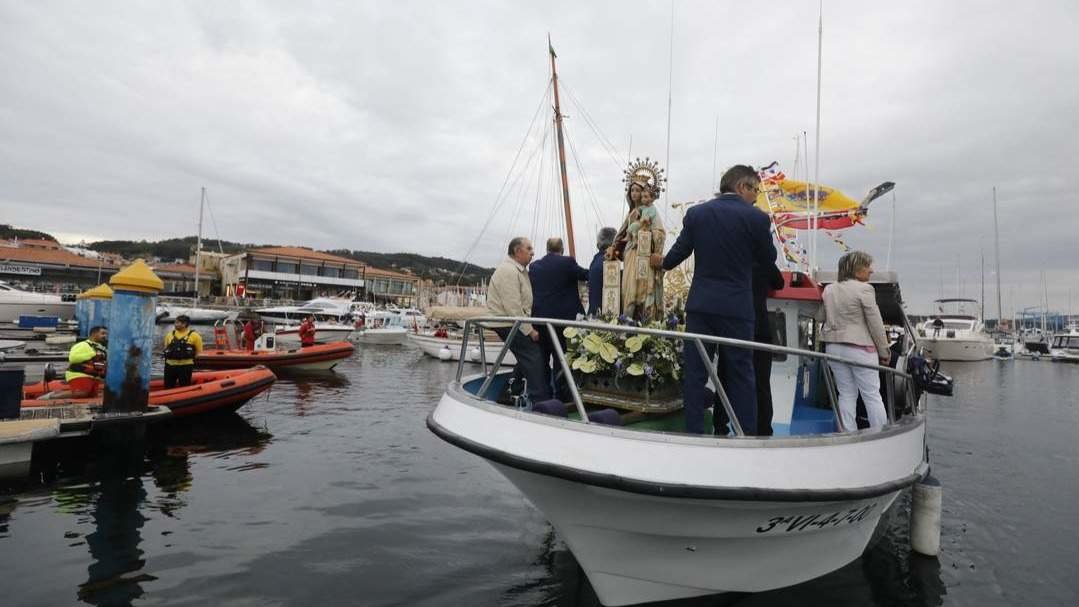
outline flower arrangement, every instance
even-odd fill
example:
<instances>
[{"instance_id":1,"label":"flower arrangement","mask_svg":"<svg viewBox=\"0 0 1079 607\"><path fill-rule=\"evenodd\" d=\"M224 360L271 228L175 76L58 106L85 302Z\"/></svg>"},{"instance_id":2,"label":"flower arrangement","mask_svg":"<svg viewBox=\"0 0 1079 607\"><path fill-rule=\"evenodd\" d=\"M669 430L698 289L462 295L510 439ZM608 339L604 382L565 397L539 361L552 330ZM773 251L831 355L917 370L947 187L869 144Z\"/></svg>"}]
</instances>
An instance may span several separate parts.
<instances>
[{"instance_id":1,"label":"flower arrangement","mask_svg":"<svg viewBox=\"0 0 1079 607\"><path fill-rule=\"evenodd\" d=\"M613 376L616 381L623 378L642 378L649 387L678 382L681 376L683 342L681 340L640 334L631 334L609 331L580 329L568 327L562 331L567 340L567 360L573 370L581 373ZM668 315L664 321L655 321L642 325L624 317L599 319L613 325L640 326L646 328L684 331L684 317L678 310Z\"/></svg>"}]
</instances>

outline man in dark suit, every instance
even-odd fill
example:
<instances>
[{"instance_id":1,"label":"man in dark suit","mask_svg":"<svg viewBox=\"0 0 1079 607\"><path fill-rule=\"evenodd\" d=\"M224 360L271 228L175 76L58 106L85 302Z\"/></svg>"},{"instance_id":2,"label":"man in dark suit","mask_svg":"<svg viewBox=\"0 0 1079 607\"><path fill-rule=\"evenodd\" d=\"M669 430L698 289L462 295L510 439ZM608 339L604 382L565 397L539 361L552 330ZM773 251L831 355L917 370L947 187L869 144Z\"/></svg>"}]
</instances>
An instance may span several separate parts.
<instances>
[{"instance_id":1,"label":"man in dark suit","mask_svg":"<svg viewBox=\"0 0 1079 607\"><path fill-rule=\"evenodd\" d=\"M685 216L683 229L666 257L652 256L653 267L671 270L691 255L695 254L695 270L686 305L688 332L752 341L755 330L752 279L754 264L775 264L776 252L770 232L768 215L752 206L759 192L760 182L755 169L745 165L737 165L728 170L721 179L719 197L703 204L691 207ZM719 377L745 434L757 434L757 403L752 351L744 348L720 346ZM684 398L687 432L704 433L704 410L712 405L713 398L707 387L707 361L701 359L694 343L686 341L684 353ZM715 346L705 346L710 358L714 352ZM726 427L716 427L717 433L726 433Z\"/></svg>"},{"instance_id":2,"label":"man in dark suit","mask_svg":"<svg viewBox=\"0 0 1079 607\"><path fill-rule=\"evenodd\" d=\"M563 242L561 238L548 238L547 243L547 255L529 265L529 273L533 294L532 316L538 318L548 318L572 320L584 312L578 289L578 282L588 281L588 270L579 266L574 258L563 255ZM540 333L540 341L550 384L552 357L555 370L560 370L548 330L544 327L536 326ZM564 382L557 382L555 394L566 396ZM565 342L561 328L555 327L557 335L564 352Z\"/></svg>"},{"instance_id":3,"label":"man in dark suit","mask_svg":"<svg viewBox=\"0 0 1079 607\"><path fill-rule=\"evenodd\" d=\"M597 235L597 243L598 251L593 258L588 269L588 316L594 316L600 312L602 303L603 277L603 266L606 250L613 244L617 231L614 227L603 227Z\"/></svg>"}]
</instances>

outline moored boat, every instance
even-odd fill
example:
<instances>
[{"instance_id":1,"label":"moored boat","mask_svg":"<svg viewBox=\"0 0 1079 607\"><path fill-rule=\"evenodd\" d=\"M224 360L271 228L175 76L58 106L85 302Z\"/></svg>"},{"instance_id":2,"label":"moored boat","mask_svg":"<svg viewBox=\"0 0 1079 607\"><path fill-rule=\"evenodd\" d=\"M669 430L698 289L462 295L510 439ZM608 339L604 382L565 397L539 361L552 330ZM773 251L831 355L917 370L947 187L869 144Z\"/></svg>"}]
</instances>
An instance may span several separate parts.
<instances>
[{"instance_id":1,"label":"moored boat","mask_svg":"<svg viewBox=\"0 0 1079 607\"><path fill-rule=\"evenodd\" d=\"M24 478L29 474L34 443L40 441L57 437L60 432L60 422L55 419L25 420L16 419L12 420L0 420L0 480Z\"/></svg>"},{"instance_id":2,"label":"moored boat","mask_svg":"<svg viewBox=\"0 0 1079 607\"><path fill-rule=\"evenodd\" d=\"M163 379L155 379L150 382L149 405L168 407L175 418L217 411L235 411L256 396L270 388L276 379L274 373L266 367L253 368L224 371L202 371L193 373L191 385L165 389ZM22 409L55 406L59 403L100 404L102 398L88 399L68 399L60 401L40 398L46 393L67 388L65 382L55 381L43 381L24 387Z\"/></svg>"},{"instance_id":3,"label":"moored boat","mask_svg":"<svg viewBox=\"0 0 1079 607\"><path fill-rule=\"evenodd\" d=\"M920 342L924 345L927 355L935 359L945 361L975 361L986 360L993 357L995 348L993 338L986 332L981 318L977 315L973 314L971 310L979 302L971 299L954 298L937 300L933 303L938 306L939 314L923 323L919 329ZM950 305L955 307L955 312L944 312L944 307Z\"/></svg>"},{"instance_id":4,"label":"moored boat","mask_svg":"<svg viewBox=\"0 0 1079 607\"><path fill-rule=\"evenodd\" d=\"M212 349L205 350L195 358L196 367L214 369L234 369L262 365L276 372L283 371L308 371L331 370L344 359L352 355L355 349L350 342L335 342L291 350L257 349L252 351L242 350Z\"/></svg>"},{"instance_id":5,"label":"moored boat","mask_svg":"<svg viewBox=\"0 0 1079 607\"><path fill-rule=\"evenodd\" d=\"M21 316L29 315L54 316L65 320L73 318L75 307L74 300L67 301L63 296L25 291L14 287L4 281L0 281L0 323L4 323L18 321Z\"/></svg>"},{"instance_id":6,"label":"moored boat","mask_svg":"<svg viewBox=\"0 0 1079 607\"><path fill-rule=\"evenodd\" d=\"M419 334L410 332L407 336L407 340L421 349L425 355L445 361L461 361L461 353L462 339L461 335L451 333L444 337L440 337L431 332ZM493 364L503 344L497 338L485 341L484 347L481 353L481 348L475 344L469 346L465 353L465 361L480 363L485 357L487 364ZM501 364L510 365L516 364L516 358L508 351Z\"/></svg>"},{"instance_id":7,"label":"moored boat","mask_svg":"<svg viewBox=\"0 0 1079 607\"><path fill-rule=\"evenodd\" d=\"M336 342L348 340L354 329L351 325L325 322L315 322L315 336L316 342ZM278 345L290 348L297 348L301 345L298 325L275 328L274 333Z\"/></svg>"},{"instance_id":8,"label":"moored boat","mask_svg":"<svg viewBox=\"0 0 1079 607\"><path fill-rule=\"evenodd\" d=\"M406 343L409 330L404 324L403 317L396 313L384 311L377 311L365 315L358 323L350 339L356 343L368 345L402 345Z\"/></svg>"}]
</instances>

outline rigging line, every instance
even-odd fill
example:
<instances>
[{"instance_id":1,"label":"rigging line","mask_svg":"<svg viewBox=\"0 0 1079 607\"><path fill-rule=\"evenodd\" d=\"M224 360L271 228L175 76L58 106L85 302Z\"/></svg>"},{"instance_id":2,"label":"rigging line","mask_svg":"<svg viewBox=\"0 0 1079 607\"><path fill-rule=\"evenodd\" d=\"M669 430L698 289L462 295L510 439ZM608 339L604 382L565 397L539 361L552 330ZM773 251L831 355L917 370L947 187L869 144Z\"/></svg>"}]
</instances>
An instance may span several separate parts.
<instances>
[{"instance_id":1,"label":"rigging line","mask_svg":"<svg viewBox=\"0 0 1079 607\"><path fill-rule=\"evenodd\" d=\"M668 74L669 78L668 89L667 122L666 145L666 172L667 186L664 192L664 225L670 225L669 218L669 199L671 167L670 162L671 120L672 112L673 68L674 28L674 1L671 0L670 40L669 57L669 69Z\"/></svg>"},{"instance_id":2,"label":"rigging line","mask_svg":"<svg viewBox=\"0 0 1079 607\"><path fill-rule=\"evenodd\" d=\"M545 127L543 141L543 147L540 156L540 161L537 174L536 196L534 201L533 218L532 226L530 232L534 239L540 216L540 197L542 190L542 181L544 174L544 164L547 158L545 153L547 149L546 144L551 130Z\"/></svg>"},{"instance_id":3,"label":"rigging line","mask_svg":"<svg viewBox=\"0 0 1079 607\"><path fill-rule=\"evenodd\" d=\"M569 99L580 113L586 123L596 136L600 143L619 169L623 169L619 156L617 148L611 142L602 131L583 105L574 94L569 86L563 81L563 90L565 90Z\"/></svg>"},{"instance_id":4,"label":"rigging line","mask_svg":"<svg viewBox=\"0 0 1079 607\"><path fill-rule=\"evenodd\" d=\"M537 141L537 145L533 146L532 150L523 168L517 175L514 184L512 184L507 195L511 195L516 190L517 194L516 198L517 202L515 210L507 227L506 239L507 241L515 235L512 233L520 218L521 213L525 206L527 187L524 177L537 157L541 158L541 163L543 158L541 151L545 144L546 131L544 131L545 137ZM550 100L550 88L545 99Z\"/></svg>"},{"instance_id":5,"label":"rigging line","mask_svg":"<svg viewBox=\"0 0 1079 607\"><path fill-rule=\"evenodd\" d=\"M204 198L205 204L210 216L217 242L220 254L224 256L222 241L217 227L215 218L210 203L208 193Z\"/></svg>"},{"instance_id":6,"label":"rigging line","mask_svg":"<svg viewBox=\"0 0 1079 607\"><path fill-rule=\"evenodd\" d=\"M525 146L536 120L552 86L552 82L549 81L527 129L504 181L492 206L492 210L476 238L470 246L462 260L462 264L455 284L459 285L470 256L478 245L497 212L499 202L516 165L521 153Z\"/></svg>"},{"instance_id":7,"label":"rigging line","mask_svg":"<svg viewBox=\"0 0 1079 607\"><path fill-rule=\"evenodd\" d=\"M589 196L589 201L598 224L602 224L602 220L598 208L597 200L588 180L579 156L572 138L568 137L568 132L565 132L566 138L570 145L571 154L573 158L586 192Z\"/></svg>"}]
</instances>

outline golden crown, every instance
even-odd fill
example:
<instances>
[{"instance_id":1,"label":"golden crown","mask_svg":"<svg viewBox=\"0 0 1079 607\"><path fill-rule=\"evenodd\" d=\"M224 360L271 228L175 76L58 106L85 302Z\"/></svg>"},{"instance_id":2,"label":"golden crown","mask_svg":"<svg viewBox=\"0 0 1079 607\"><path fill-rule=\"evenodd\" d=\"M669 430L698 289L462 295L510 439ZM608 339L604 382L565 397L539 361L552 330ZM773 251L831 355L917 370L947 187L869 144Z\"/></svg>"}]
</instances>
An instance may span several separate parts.
<instances>
[{"instance_id":1,"label":"golden crown","mask_svg":"<svg viewBox=\"0 0 1079 607\"><path fill-rule=\"evenodd\" d=\"M648 186L652 187L657 193L665 190L666 178L663 176L664 170L659 167L658 162L647 157L642 160L639 157L629 163L627 168L624 172L624 177L623 181L628 192L631 185L636 184Z\"/></svg>"}]
</instances>

